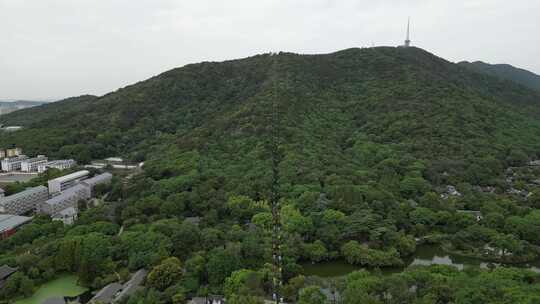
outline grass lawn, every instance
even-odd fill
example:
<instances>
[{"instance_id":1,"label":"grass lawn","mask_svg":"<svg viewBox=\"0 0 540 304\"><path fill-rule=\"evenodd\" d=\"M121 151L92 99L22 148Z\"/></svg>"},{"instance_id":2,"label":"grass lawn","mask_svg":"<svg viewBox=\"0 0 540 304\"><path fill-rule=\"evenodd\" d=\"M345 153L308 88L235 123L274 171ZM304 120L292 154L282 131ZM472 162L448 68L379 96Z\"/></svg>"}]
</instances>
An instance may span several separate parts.
<instances>
[{"instance_id":1,"label":"grass lawn","mask_svg":"<svg viewBox=\"0 0 540 304\"><path fill-rule=\"evenodd\" d=\"M53 297L57 297L70 296L72 297L77 296L85 292L87 288L82 287L77 284L77 276L73 275L65 275L40 286L37 290L32 297L16 301L14 304L41 304L46 300Z\"/></svg>"}]
</instances>

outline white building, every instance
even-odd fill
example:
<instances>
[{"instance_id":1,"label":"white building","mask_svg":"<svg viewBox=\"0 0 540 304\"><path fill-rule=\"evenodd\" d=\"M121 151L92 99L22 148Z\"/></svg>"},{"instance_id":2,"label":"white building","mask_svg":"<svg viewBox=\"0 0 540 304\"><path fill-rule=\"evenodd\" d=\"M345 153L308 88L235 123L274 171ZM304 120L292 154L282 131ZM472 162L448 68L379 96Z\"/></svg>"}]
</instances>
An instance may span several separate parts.
<instances>
[{"instance_id":1,"label":"white building","mask_svg":"<svg viewBox=\"0 0 540 304\"><path fill-rule=\"evenodd\" d=\"M29 188L24 191L15 194L10 196L4 197L0 197L0 213L6 213L18 215L24 214L31 211L35 211L41 203L45 202L48 198L48 191L46 187L42 186L37 186L39 187Z\"/></svg>"},{"instance_id":2,"label":"white building","mask_svg":"<svg viewBox=\"0 0 540 304\"><path fill-rule=\"evenodd\" d=\"M41 204L39 208L39 211L54 217L57 216L63 210L70 207L77 208L77 205L80 200L85 200L91 197L88 188L80 184L76 184Z\"/></svg>"},{"instance_id":3,"label":"white building","mask_svg":"<svg viewBox=\"0 0 540 304\"><path fill-rule=\"evenodd\" d=\"M46 156L42 155L38 155L37 157L33 158L26 159L21 162L21 171L26 172L37 172L38 170L39 165L47 163L48 160Z\"/></svg>"},{"instance_id":4,"label":"white building","mask_svg":"<svg viewBox=\"0 0 540 304\"><path fill-rule=\"evenodd\" d=\"M44 163L38 165L38 173L42 173L48 170L49 169L54 169L63 170L68 169L76 165L76 161L72 159L69 159L65 160L56 160Z\"/></svg>"},{"instance_id":5,"label":"white building","mask_svg":"<svg viewBox=\"0 0 540 304\"><path fill-rule=\"evenodd\" d=\"M22 161L23 161L29 158L28 157L23 155L22 155L14 157L6 158L1 161L2 170L8 172L16 171L21 169Z\"/></svg>"},{"instance_id":6,"label":"white building","mask_svg":"<svg viewBox=\"0 0 540 304\"><path fill-rule=\"evenodd\" d=\"M70 174L48 181L49 191L50 194L55 194L63 191L75 185L81 181L87 178L90 172L86 170L81 170L83 171L78 171L74 173Z\"/></svg>"}]
</instances>

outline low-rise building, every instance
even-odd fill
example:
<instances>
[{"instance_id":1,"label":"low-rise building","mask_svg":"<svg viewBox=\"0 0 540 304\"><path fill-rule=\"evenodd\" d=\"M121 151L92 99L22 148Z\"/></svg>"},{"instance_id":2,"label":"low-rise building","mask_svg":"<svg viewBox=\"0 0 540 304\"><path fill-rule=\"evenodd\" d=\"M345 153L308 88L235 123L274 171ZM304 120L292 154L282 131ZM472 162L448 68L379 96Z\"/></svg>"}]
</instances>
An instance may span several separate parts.
<instances>
[{"instance_id":1,"label":"low-rise building","mask_svg":"<svg viewBox=\"0 0 540 304\"><path fill-rule=\"evenodd\" d=\"M42 185L37 187L29 188L21 192L5 197L0 197L0 213L6 213L10 214L21 215L27 213L31 211L35 211L41 203L45 202L48 198L48 189Z\"/></svg>"},{"instance_id":2,"label":"low-rise building","mask_svg":"<svg viewBox=\"0 0 540 304\"><path fill-rule=\"evenodd\" d=\"M88 188L89 193L89 197L93 197L94 195L94 190L96 186L103 184L110 184L110 183L112 179L112 174L107 172L99 175L97 175L91 178L86 179L81 182L82 185Z\"/></svg>"},{"instance_id":3,"label":"low-rise building","mask_svg":"<svg viewBox=\"0 0 540 304\"><path fill-rule=\"evenodd\" d=\"M57 160L51 161L38 165L38 172L41 173L45 172L49 169L54 169L63 170L71 168L75 166L76 165L76 161L72 159L68 159L66 160Z\"/></svg>"},{"instance_id":4,"label":"low-rise building","mask_svg":"<svg viewBox=\"0 0 540 304\"><path fill-rule=\"evenodd\" d=\"M4 240L12 235L16 232L18 228L30 222L32 219L31 217L27 217L14 215L4 214L0 214L0 240Z\"/></svg>"},{"instance_id":5,"label":"low-rise building","mask_svg":"<svg viewBox=\"0 0 540 304\"><path fill-rule=\"evenodd\" d=\"M6 280L12 275L18 271L18 268L13 268L7 265L4 265L0 267L0 290L4 287Z\"/></svg>"},{"instance_id":6,"label":"low-rise building","mask_svg":"<svg viewBox=\"0 0 540 304\"><path fill-rule=\"evenodd\" d=\"M6 149L5 153L6 157L10 158L11 157L21 156L22 154L22 149L20 148L9 148L11 149Z\"/></svg>"},{"instance_id":7,"label":"low-rise building","mask_svg":"<svg viewBox=\"0 0 540 304\"><path fill-rule=\"evenodd\" d=\"M62 221L64 225L72 225L76 220L78 216L78 212L76 208L74 207L69 207L67 208L62 210L52 216L52 220L55 221Z\"/></svg>"},{"instance_id":8,"label":"low-rise building","mask_svg":"<svg viewBox=\"0 0 540 304\"><path fill-rule=\"evenodd\" d=\"M55 194L63 191L77 184L81 181L87 178L90 172L86 170L82 170L54 179L48 181L49 191L50 194Z\"/></svg>"},{"instance_id":9,"label":"low-rise building","mask_svg":"<svg viewBox=\"0 0 540 304\"><path fill-rule=\"evenodd\" d=\"M21 169L22 162L27 159L29 157L22 155L18 156L17 156L5 158L1 161L1 166L3 171L9 172L16 171Z\"/></svg>"},{"instance_id":10,"label":"low-rise building","mask_svg":"<svg viewBox=\"0 0 540 304\"><path fill-rule=\"evenodd\" d=\"M39 165L47 163L48 161L47 157L43 155L38 155L37 157L31 158L26 159L21 162L21 171L26 172L38 172L38 169Z\"/></svg>"},{"instance_id":11,"label":"low-rise building","mask_svg":"<svg viewBox=\"0 0 540 304\"><path fill-rule=\"evenodd\" d=\"M146 269L141 269L132 275L129 281L124 284L116 283L112 283L106 286L97 293L89 302L91 304L101 303L104 304L110 304L120 302L126 299L138 290L146 277L147 273Z\"/></svg>"},{"instance_id":12,"label":"low-rise building","mask_svg":"<svg viewBox=\"0 0 540 304\"><path fill-rule=\"evenodd\" d=\"M51 216L55 216L61 211L65 209L70 207L77 208L77 205L80 200L85 200L91 197L87 187L80 184L78 184L65 190L56 195L42 203L39 208L39 212L47 214Z\"/></svg>"}]
</instances>

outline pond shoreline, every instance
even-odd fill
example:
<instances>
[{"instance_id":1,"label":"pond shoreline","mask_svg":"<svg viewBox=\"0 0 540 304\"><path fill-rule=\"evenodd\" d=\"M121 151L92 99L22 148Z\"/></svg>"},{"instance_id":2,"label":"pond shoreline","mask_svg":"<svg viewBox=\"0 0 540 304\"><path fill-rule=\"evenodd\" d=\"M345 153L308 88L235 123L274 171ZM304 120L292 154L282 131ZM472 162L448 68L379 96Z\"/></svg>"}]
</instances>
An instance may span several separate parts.
<instances>
[{"instance_id":1,"label":"pond shoreline","mask_svg":"<svg viewBox=\"0 0 540 304\"><path fill-rule=\"evenodd\" d=\"M72 298L80 296L88 292L89 289L78 284L78 279L76 275L68 274L64 274L38 286L31 297L23 298L18 299L9 303L18 304L42 304L42 302L50 298L57 297L70 297Z\"/></svg>"},{"instance_id":2,"label":"pond shoreline","mask_svg":"<svg viewBox=\"0 0 540 304\"><path fill-rule=\"evenodd\" d=\"M414 266L446 265L455 267L461 270L467 267L489 268L491 264L498 266L502 265L511 267L526 268L540 273L540 260L518 263L501 263L480 258L456 254L444 250L440 244L425 244L418 246L414 254L409 257L403 259L405 265L398 267L373 267L358 265L352 265L348 263L342 258L313 264L308 262L301 264L304 269L304 273L308 276L331 277L335 277L344 276L353 271L364 269L370 271L379 271L383 274L390 274L402 272L409 267Z\"/></svg>"}]
</instances>

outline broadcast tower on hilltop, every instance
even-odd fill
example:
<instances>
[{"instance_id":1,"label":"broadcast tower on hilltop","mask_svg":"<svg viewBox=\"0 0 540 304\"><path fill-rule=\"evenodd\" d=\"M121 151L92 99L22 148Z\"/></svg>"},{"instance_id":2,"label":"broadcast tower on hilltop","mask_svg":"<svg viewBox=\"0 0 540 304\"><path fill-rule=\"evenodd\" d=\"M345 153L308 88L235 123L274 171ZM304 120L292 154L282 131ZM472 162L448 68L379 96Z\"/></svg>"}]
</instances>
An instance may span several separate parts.
<instances>
[{"instance_id":1,"label":"broadcast tower on hilltop","mask_svg":"<svg viewBox=\"0 0 540 304\"><path fill-rule=\"evenodd\" d=\"M407 26L407 30L406 39L404 44L403 47L410 47L411 42L410 37L410 17L408 20Z\"/></svg>"}]
</instances>

